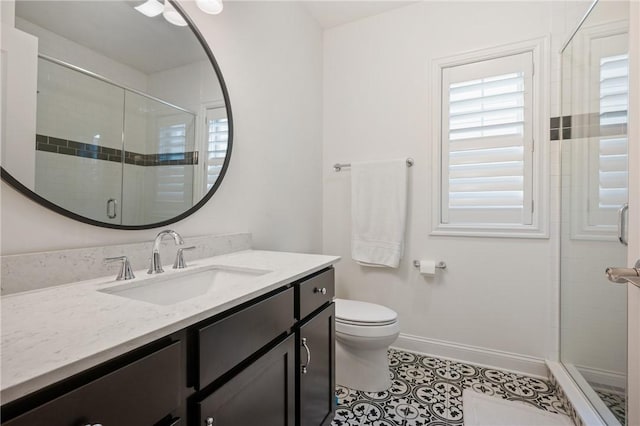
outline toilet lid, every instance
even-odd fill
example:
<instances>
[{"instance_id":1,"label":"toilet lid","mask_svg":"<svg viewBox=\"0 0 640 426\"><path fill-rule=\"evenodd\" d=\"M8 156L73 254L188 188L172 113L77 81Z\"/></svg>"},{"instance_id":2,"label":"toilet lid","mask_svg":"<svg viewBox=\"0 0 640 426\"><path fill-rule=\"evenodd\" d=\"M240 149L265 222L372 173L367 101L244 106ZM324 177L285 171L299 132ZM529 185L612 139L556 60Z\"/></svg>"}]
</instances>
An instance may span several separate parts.
<instances>
[{"instance_id":1,"label":"toilet lid","mask_svg":"<svg viewBox=\"0 0 640 426\"><path fill-rule=\"evenodd\" d=\"M397 318L397 313L391 309L384 306L366 302L341 299L335 299L335 303L336 321L347 324L362 325L386 325L396 322Z\"/></svg>"}]
</instances>

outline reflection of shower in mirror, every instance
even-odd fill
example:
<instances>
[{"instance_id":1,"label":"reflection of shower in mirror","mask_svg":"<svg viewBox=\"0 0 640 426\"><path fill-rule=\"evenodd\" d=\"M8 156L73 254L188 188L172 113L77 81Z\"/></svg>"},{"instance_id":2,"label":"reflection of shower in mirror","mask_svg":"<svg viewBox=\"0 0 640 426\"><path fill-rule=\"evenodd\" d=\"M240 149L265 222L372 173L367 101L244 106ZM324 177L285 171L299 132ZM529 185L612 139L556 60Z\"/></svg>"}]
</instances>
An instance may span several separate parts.
<instances>
[{"instance_id":1,"label":"reflection of shower in mirror","mask_svg":"<svg viewBox=\"0 0 640 426\"><path fill-rule=\"evenodd\" d=\"M164 19L149 19L146 15L153 15L153 1L142 4L144 14L137 12L130 2L58 1L23 1L16 2L15 29L37 43L20 42L18 37L2 45L19 51L27 60L11 63L6 76L15 89L10 96L20 97L23 108L12 107L18 103L7 100L7 133L13 136L2 141L3 169L18 189L56 211L93 224L114 227L145 228L177 220L202 205L216 189L225 173L231 146L232 125L226 90L212 55L200 37L190 27L182 28L167 25ZM162 8L170 7L186 26L188 18L177 5L166 0ZM108 22L117 23L119 34L110 31Z\"/></svg>"}]
</instances>

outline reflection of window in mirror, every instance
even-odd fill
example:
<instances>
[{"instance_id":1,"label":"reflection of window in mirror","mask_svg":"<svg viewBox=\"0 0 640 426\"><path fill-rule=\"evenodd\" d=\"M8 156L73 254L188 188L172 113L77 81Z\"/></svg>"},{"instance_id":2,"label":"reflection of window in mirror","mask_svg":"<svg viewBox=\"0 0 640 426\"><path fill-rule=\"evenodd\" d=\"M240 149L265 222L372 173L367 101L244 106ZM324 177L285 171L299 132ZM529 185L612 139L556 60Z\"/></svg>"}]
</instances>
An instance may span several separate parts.
<instances>
[{"instance_id":1,"label":"reflection of window in mirror","mask_svg":"<svg viewBox=\"0 0 640 426\"><path fill-rule=\"evenodd\" d=\"M217 180L222 168L227 152L229 127L225 107L218 107L216 108L207 108L206 112L207 144L206 167L206 174L205 179L206 191L210 190Z\"/></svg>"},{"instance_id":2,"label":"reflection of window in mirror","mask_svg":"<svg viewBox=\"0 0 640 426\"><path fill-rule=\"evenodd\" d=\"M193 193L194 143L194 127L195 116L191 114L182 112L171 112L161 111L165 114L159 114L155 117L151 117L150 124L155 123L157 138L157 164L153 167L148 167L151 175L146 177L155 180L155 193L153 198L150 202L149 219L159 221L167 217L168 213L176 216L191 207L193 202ZM156 212L163 212L157 217L153 217Z\"/></svg>"},{"instance_id":3,"label":"reflection of window in mirror","mask_svg":"<svg viewBox=\"0 0 640 426\"><path fill-rule=\"evenodd\" d=\"M595 27L586 32L584 46L589 59L586 65L584 80L586 98L583 102L585 109L584 114L573 114L572 134L574 155L573 179L582 185L574 185L574 212L582 212L573 218L574 224L571 235L575 239L591 239L612 240L617 239L618 211L627 201L628 186L627 135L628 105L628 59L627 44L628 36L619 23Z\"/></svg>"}]
</instances>

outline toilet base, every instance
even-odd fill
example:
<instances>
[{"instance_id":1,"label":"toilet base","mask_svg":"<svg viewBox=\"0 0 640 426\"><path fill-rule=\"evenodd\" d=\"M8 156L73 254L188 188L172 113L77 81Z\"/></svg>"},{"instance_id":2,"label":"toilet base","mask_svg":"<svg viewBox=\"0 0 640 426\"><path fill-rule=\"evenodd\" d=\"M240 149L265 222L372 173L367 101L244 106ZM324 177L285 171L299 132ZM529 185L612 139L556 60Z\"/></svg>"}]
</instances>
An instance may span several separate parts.
<instances>
[{"instance_id":1,"label":"toilet base","mask_svg":"<svg viewBox=\"0 0 640 426\"><path fill-rule=\"evenodd\" d=\"M390 374L387 351L388 347L376 348L377 349L368 348L361 350L350 345L346 345L338 339L336 341L336 383L351 389L369 392L379 392L388 390L391 385L391 381Z\"/></svg>"}]
</instances>

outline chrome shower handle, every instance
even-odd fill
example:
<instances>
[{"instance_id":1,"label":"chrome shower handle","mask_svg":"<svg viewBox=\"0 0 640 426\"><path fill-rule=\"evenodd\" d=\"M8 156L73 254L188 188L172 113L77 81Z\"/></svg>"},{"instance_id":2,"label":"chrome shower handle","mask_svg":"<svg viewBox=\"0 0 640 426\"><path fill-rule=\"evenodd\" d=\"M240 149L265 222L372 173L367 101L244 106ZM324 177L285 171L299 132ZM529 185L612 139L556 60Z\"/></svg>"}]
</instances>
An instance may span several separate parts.
<instances>
[{"instance_id":1,"label":"chrome shower handle","mask_svg":"<svg viewBox=\"0 0 640 426\"><path fill-rule=\"evenodd\" d=\"M626 246L628 245L628 241L626 237L627 231L627 214L629 206L626 202L618 211L618 239L620 243Z\"/></svg>"},{"instance_id":2,"label":"chrome shower handle","mask_svg":"<svg viewBox=\"0 0 640 426\"><path fill-rule=\"evenodd\" d=\"M640 259L635 264L633 268L610 267L606 269L605 273L609 281L616 283L630 283L640 287Z\"/></svg>"},{"instance_id":3,"label":"chrome shower handle","mask_svg":"<svg viewBox=\"0 0 640 426\"><path fill-rule=\"evenodd\" d=\"M117 201L115 198L111 198L107 200L106 208L106 212L107 216L109 219L113 219L117 217Z\"/></svg>"}]
</instances>

